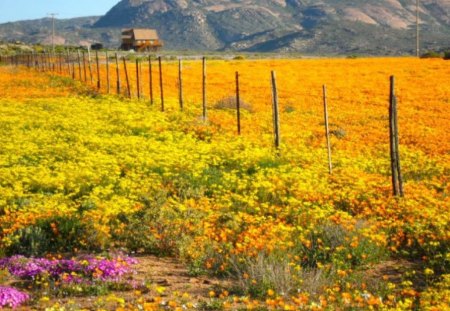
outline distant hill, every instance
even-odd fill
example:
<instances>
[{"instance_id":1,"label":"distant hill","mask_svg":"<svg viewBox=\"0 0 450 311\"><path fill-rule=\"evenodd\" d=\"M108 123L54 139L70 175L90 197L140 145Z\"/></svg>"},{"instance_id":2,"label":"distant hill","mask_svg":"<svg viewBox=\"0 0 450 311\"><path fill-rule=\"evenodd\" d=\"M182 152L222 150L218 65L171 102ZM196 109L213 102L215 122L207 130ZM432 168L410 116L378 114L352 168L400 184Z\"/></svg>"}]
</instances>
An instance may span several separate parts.
<instances>
[{"instance_id":1,"label":"distant hill","mask_svg":"<svg viewBox=\"0 0 450 311\"><path fill-rule=\"evenodd\" d=\"M84 17L69 19L55 19L55 26L56 31L55 38L55 44L68 45L87 45L94 42L104 42L110 45L119 44L120 34L120 30L112 28L104 29L92 27L100 17L94 16L90 17ZM20 21L0 24L0 41L18 41L35 44L38 43L51 44L52 36L52 20L48 18Z\"/></svg>"},{"instance_id":2,"label":"distant hill","mask_svg":"<svg viewBox=\"0 0 450 311\"><path fill-rule=\"evenodd\" d=\"M58 34L66 43L101 42L114 47L119 45L120 29L126 27L152 27L158 30L168 49L257 51L341 54L412 54L415 49L415 1L411 0L238 0L121 0L105 16L58 21ZM420 16L421 20L422 45L426 49L442 49L450 46L450 0L421 0ZM12 23L0 25L0 40L15 38L25 41L37 41L48 40L50 19Z\"/></svg>"}]
</instances>

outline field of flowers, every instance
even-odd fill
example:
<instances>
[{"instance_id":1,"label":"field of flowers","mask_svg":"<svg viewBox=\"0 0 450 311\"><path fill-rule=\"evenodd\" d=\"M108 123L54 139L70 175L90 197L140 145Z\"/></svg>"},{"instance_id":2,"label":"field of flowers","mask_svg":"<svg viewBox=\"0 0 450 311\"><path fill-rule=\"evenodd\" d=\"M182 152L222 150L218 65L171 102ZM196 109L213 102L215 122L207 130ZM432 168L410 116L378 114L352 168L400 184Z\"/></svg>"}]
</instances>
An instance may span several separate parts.
<instances>
[{"instance_id":1,"label":"field of flowers","mask_svg":"<svg viewBox=\"0 0 450 311\"><path fill-rule=\"evenodd\" d=\"M64 298L131 292L116 299L115 307L124 310L252 310L445 310L450 302L449 202L450 154L450 87L448 83L450 68L443 60L387 59L208 61L208 122L201 119L201 61L184 61L185 110L178 110L178 63L164 62L165 113L158 111L159 88L155 81L155 103L152 107L147 99L130 100L96 91L93 87L60 75L0 65L0 283L16 285L12 287L0 286L0 307L24 304L26 308L64 310ZM168 289L133 281L133 269L136 259L123 254L139 256L147 254L176 257L187 266L191 275L206 275L232 279L233 287L212 289L209 296L192 299L183 294L166 297ZM391 196L388 115L389 77L393 73L398 81L400 152L405 183L405 199ZM277 153L273 147L270 70L277 70L281 110L281 149ZM328 86L334 172L328 173L321 94L322 83ZM243 107L241 136L236 135L234 103L234 71L240 71ZM150 93L146 79L142 84L142 94ZM142 65L143 77L148 76L148 66ZM60 304L52 308L48 301Z\"/></svg>"}]
</instances>

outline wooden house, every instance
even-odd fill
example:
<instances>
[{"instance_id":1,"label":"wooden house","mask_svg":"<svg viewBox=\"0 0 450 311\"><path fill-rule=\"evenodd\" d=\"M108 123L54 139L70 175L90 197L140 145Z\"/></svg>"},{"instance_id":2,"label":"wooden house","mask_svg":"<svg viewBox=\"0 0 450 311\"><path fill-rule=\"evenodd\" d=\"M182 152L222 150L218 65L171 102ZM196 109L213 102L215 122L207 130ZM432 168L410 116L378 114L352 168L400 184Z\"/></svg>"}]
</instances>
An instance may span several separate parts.
<instances>
[{"instance_id":1,"label":"wooden house","mask_svg":"<svg viewBox=\"0 0 450 311\"><path fill-rule=\"evenodd\" d=\"M156 51L163 46L163 42L159 38L157 31L153 29L143 29L134 28L130 29L126 29L122 30L122 40L121 49L126 50L145 51Z\"/></svg>"}]
</instances>

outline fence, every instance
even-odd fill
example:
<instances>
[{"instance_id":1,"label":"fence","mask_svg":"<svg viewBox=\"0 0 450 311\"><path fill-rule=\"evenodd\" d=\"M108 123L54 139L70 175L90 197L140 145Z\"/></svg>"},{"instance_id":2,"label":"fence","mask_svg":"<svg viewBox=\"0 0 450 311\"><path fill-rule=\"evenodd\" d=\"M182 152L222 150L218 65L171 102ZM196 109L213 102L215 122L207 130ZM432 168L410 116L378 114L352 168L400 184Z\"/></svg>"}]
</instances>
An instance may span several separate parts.
<instances>
[{"instance_id":1,"label":"fence","mask_svg":"<svg viewBox=\"0 0 450 311\"><path fill-rule=\"evenodd\" d=\"M198 102L201 97L201 111L203 123L208 120L208 101L215 103L223 99L227 101L224 105L235 110L235 123L237 135L242 135L242 126L241 111L245 103L242 100L242 72L235 71L234 80L209 82L207 70L207 60L204 56L200 62L178 59L178 61L165 61L160 57L145 56L131 60L123 55L116 54L83 52L77 51L77 53L54 54L48 53L41 53L19 54L11 56L0 56L0 63L18 66L25 66L38 72L56 74L84 82L99 92L144 100L148 100L151 105L159 104L159 109L163 112L167 110L166 98L178 98L178 110L183 111L188 103ZM390 80L389 115L389 140L391 164L392 187L394 196L404 196L403 181L400 164L397 101L397 97L395 93L395 80L392 76ZM270 77L271 87L256 89L266 98L271 97L273 133L273 144L278 155L280 151L282 134L280 128L280 96L277 84L276 72L272 71ZM330 97L327 91L327 86L323 84L321 92L302 93L300 97L321 99L323 106L323 120L328 162L328 173L333 174L332 155L328 102L338 97ZM281 98L293 97L285 93ZM210 88L214 88L214 92L207 92ZM200 94L194 94L196 89Z\"/></svg>"}]
</instances>

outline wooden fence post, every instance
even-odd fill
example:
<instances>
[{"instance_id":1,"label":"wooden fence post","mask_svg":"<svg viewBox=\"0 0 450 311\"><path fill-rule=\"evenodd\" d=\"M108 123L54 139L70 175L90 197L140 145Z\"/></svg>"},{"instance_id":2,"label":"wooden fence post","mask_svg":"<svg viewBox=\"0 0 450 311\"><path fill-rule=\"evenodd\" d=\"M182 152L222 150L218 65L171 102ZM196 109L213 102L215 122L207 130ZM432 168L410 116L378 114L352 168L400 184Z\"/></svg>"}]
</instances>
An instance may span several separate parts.
<instances>
[{"instance_id":1,"label":"wooden fence post","mask_svg":"<svg viewBox=\"0 0 450 311\"><path fill-rule=\"evenodd\" d=\"M83 63L84 77L84 81L87 82L87 73L86 62L85 53L83 50L82 54L83 58Z\"/></svg>"},{"instance_id":2,"label":"wooden fence post","mask_svg":"<svg viewBox=\"0 0 450 311\"><path fill-rule=\"evenodd\" d=\"M80 52L81 51L77 50L78 62L79 79L80 81L84 80L82 78L82 74L81 59Z\"/></svg>"},{"instance_id":3,"label":"wooden fence post","mask_svg":"<svg viewBox=\"0 0 450 311\"><path fill-rule=\"evenodd\" d=\"M119 58L117 53L115 53L116 69L116 86L117 94L120 95L121 93L121 84L120 73Z\"/></svg>"},{"instance_id":4,"label":"wooden fence post","mask_svg":"<svg viewBox=\"0 0 450 311\"><path fill-rule=\"evenodd\" d=\"M106 60L106 70L107 80L106 78L107 86L107 94L110 94L110 75L109 60L108 51L105 52Z\"/></svg>"},{"instance_id":5,"label":"wooden fence post","mask_svg":"<svg viewBox=\"0 0 450 311\"><path fill-rule=\"evenodd\" d=\"M236 85L236 102L237 120L237 131L238 135L241 135L241 125L240 106L240 93L239 76L239 72L236 71L235 75Z\"/></svg>"},{"instance_id":6,"label":"wooden fence post","mask_svg":"<svg viewBox=\"0 0 450 311\"><path fill-rule=\"evenodd\" d=\"M275 137L274 144L277 151L278 153L280 146L280 129L279 110L278 95L276 79L276 75L275 71L272 71L271 74L272 87L273 107L273 119L274 133Z\"/></svg>"},{"instance_id":7,"label":"wooden fence post","mask_svg":"<svg viewBox=\"0 0 450 311\"><path fill-rule=\"evenodd\" d=\"M179 87L179 100L180 110L182 111L184 108L183 91L183 87L182 70L182 61L180 57L179 59L178 73Z\"/></svg>"},{"instance_id":8,"label":"wooden fence post","mask_svg":"<svg viewBox=\"0 0 450 311\"><path fill-rule=\"evenodd\" d=\"M55 56L52 52L50 55L50 60L52 68L52 74L56 73L57 67L58 66L54 63L56 62Z\"/></svg>"},{"instance_id":9,"label":"wooden fence post","mask_svg":"<svg viewBox=\"0 0 450 311\"><path fill-rule=\"evenodd\" d=\"M151 56L150 54L148 58L149 66L149 86L150 104L153 105L154 103L153 86L153 82L152 65L152 61Z\"/></svg>"},{"instance_id":10,"label":"wooden fence post","mask_svg":"<svg viewBox=\"0 0 450 311\"><path fill-rule=\"evenodd\" d=\"M140 83L140 63L138 57L136 60L136 76L137 92L137 96L139 100L141 97L140 88L141 90Z\"/></svg>"},{"instance_id":11,"label":"wooden fence post","mask_svg":"<svg viewBox=\"0 0 450 311\"><path fill-rule=\"evenodd\" d=\"M40 52L42 53L38 53L38 59L39 65L38 67L40 72L44 72L45 70L45 64L44 53L46 52Z\"/></svg>"},{"instance_id":12,"label":"wooden fence post","mask_svg":"<svg viewBox=\"0 0 450 311\"><path fill-rule=\"evenodd\" d=\"M325 133L327 146L328 160L329 175L330 174L332 174L332 168L331 147L330 135L329 126L328 108L327 103L327 90L326 85L323 85L323 95L324 113Z\"/></svg>"},{"instance_id":13,"label":"wooden fence post","mask_svg":"<svg viewBox=\"0 0 450 311\"><path fill-rule=\"evenodd\" d=\"M65 56L67 68L68 76L73 78L71 71L70 63L70 59L69 52L70 51L66 50L66 54Z\"/></svg>"},{"instance_id":14,"label":"wooden fence post","mask_svg":"<svg viewBox=\"0 0 450 311\"><path fill-rule=\"evenodd\" d=\"M390 139L390 152L391 164L392 182L393 192L394 196L404 197L403 186L403 179L401 171L399 149L398 117L397 105L397 101L395 93L395 77L391 75L390 80L390 94L389 117Z\"/></svg>"},{"instance_id":15,"label":"wooden fence post","mask_svg":"<svg viewBox=\"0 0 450 311\"><path fill-rule=\"evenodd\" d=\"M160 87L161 105L161 111L164 112L165 110L164 103L164 99L163 82L162 64L162 60L160 55L158 58L159 66L159 73Z\"/></svg>"},{"instance_id":16,"label":"wooden fence post","mask_svg":"<svg viewBox=\"0 0 450 311\"><path fill-rule=\"evenodd\" d=\"M61 53L57 54L59 55L59 74L62 74L62 55Z\"/></svg>"},{"instance_id":17,"label":"wooden fence post","mask_svg":"<svg viewBox=\"0 0 450 311\"><path fill-rule=\"evenodd\" d=\"M72 72L72 77L75 81L76 76L75 69L75 62L70 60L70 55L69 58L69 62L71 62Z\"/></svg>"},{"instance_id":18,"label":"wooden fence post","mask_svg":"<svg viewBox=\"0 0 450 311\"><path fill-rule=\"evenodd\" d=\"M93 83L93 75L91 63L91 56L90 49L88 46L88 66L90 78L90 80L91 86Z\"/></svg>"},{"instance_id":19,"label":"wooden fence post","mask_svg":"<svg viewBox=\"0 0 450 311\"><path fill-rule=\"evenodd\" d=\"M100 67L99 60L98 51L96 51L96 62L97 78L97 89L100 90L101 88L101 82Z\"/></svg>"},{"instance_id":20,"label":"wooden fence post","mask_svg":"<svg viewBox=\"0 0 450 311\"><path fill-rule=\"evenodd\" d=\"M131 98L131 91L129 78L127 69L126 58L124 57L122 57L124 66L125 76L126 79L127 89L128 98Z\"/></svg>"},{"instance_id":21,"label":"wooden fence post","mask_svg":"<svg viewBox=\"0 0 450 311\"><path fill-rule=\"evenodd\" d=\"M48 71L48 64L47 53L44 51L42 55L43 73L44 72Z\"/></svg>"},{"instance_id":22,"label":"wooden fence post","mask_svg":"<svg viewBox=\"0 0 450 311\"><path fill-rule=\"evenodd\" d=\"M203 122L206 122L207 118L207 100L206 95L207 97L206 82L207 77L206 66L206 57L203 57L202 62L202 105L203 111L202 115L203 119Z\"/></svg>"}]
</instances>

